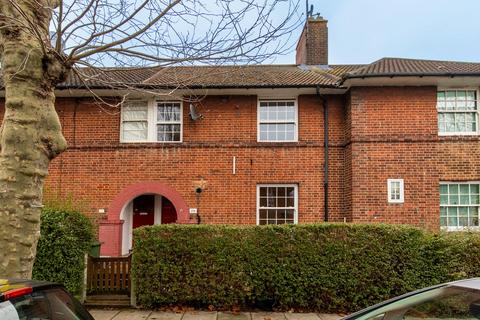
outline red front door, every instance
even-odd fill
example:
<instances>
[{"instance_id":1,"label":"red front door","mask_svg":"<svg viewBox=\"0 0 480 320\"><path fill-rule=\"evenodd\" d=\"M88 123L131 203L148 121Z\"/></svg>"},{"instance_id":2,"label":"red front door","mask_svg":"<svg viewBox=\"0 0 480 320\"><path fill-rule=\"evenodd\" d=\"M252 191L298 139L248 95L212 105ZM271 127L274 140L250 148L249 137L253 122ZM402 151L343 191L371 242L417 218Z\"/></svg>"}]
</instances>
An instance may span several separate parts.
<instances>
[{"instance_id":1,"label":"red front door","mask_svg":"<svg viewBox=\"0 0 480 320\"><path fill-rule=\"evenodd\" d=\"M176 210L173 204L166 197L162 197L162 214L161 223L163 224L167 224L174 223L177 221L177 217Z\"/></svg>"},{"instance_id":2,"label":"red front door","mask_svg":"<svg viewBox=\"0 0 480 320\"><path fill-rule=\"evenodd\" d=\"M147 225L153 225L154 221L155 195L143 195L139 196L133 200L133 228L136 228Z\"/></svg>"}]
</instances>

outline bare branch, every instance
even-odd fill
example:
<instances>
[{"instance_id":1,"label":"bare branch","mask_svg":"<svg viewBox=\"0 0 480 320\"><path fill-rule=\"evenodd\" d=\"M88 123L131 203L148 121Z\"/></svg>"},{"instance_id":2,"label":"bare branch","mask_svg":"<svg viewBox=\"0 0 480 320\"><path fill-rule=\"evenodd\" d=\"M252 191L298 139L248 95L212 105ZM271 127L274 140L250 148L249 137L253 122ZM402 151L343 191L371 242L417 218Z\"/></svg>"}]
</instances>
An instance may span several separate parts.
<instances>
[{"instance_id":1,"label":"bare branch","mask_svg":"<svg viewBox=\"0 0 480 320\"><path fill-rule=\"evenodd\" d=\"M69 55L71 60L76 61L94 54L118 45L120 45L133 39L142 34L146 31L164 16L176 5L182 1L180 0L176 0L171 3L158 15L148 23L144 27L125 38L104 45L94 50L85 52L76 56L74 55L74 50L72 50L72 54ZM121 23L122 26L125 22Z\"/></svg>"}]
</instances>

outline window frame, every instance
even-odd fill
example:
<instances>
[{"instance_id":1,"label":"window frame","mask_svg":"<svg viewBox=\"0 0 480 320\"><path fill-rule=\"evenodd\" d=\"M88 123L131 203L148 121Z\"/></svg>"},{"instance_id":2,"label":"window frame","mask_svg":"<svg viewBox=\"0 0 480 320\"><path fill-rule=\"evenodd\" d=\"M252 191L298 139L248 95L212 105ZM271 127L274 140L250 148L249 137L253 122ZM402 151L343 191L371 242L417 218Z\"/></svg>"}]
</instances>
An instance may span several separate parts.
<instances>
[{"instance_id":1,"label":"window frame","mask_svg":"<svg viewBox=\"0 0 480 320\"><path fill-rule=\"evenodd\" d=\"M145 99L130 99L121 104L120 117L120 142L123 143L139 143L148 142L150 133L149 132L149 124L151 116L150 115L151 110L150 109L149 100ZM124 137L124 123L127 122L124 118L124 105L130 102L144 102L146 103L147 111L147 120L146 118L147 126L147 139L146 141L142 140L125 140Z\"/></svg>"},{"instance_id":2,"label":"window frame","mask_svg":"<svg viewBox=\"0 0 480 320\"><path fill-rule=\"evenodd\" d=\"M153 106L154 112L154 122L152 126L153 128L153 137L155 141L153 142L162 143L182 143L183 141L183 101L169 100L160 100L156 99ZM159 122L158 119L158 104L160 103L179 103L180 105L180 121L178 122ZM158 141L158 137L157 126L160 124L180 124L180 139L177 141Z\"/></svg>"},{"instance_id":3,"label":"window frame","mask_svg":"<svg viewBox=\"0 0 480 320\"><path fill-rule=\"evenodd\" d=\"M387 199L389 204L403 204L404 202L404 179L387 179ZM392 199L392 183L400 183L400 198L398 199Z\"/></svg>"},{"instance_id":4,"label":"window frame","mask_svg":"<svg viewBox=\"0 0 480 320\"><path fill-rule=\"evenodd\" d=\"M438 215L440 222L441 215L441 207L477 207L478 211L479 219L480 217L480 203L477 205L470 205L472 204L467 205L463 204L453 205L442 205L440 201L440 185L449 185L453 184L460 185L479 185L480 190L480 181L473 180L475 181L440 181L438 185L438 191L439 207ZM443 226L439 223L441 230L450 232L455 231L467 231L472 230L476 231L480 230L480 221L478 226ZM469 192L469 196L471 195Z\"/></svg>"},{"instance_id":5,"label":"window frame","mask_svg":"<svg viewBox=\"0 0 480 320\"><path fill-rule=\"evenodd\" d=\"M293 187L294 189L294 219L293 223L294 225L298 224L298 215L299 215L298 211L299 195L298 188L299 188L298 184L292 183L284 183L286 184L280 183L271 184L267 183L263 183L261 184L257 184L256 189L256 225L260 225L260 188L263 187ZM284 207L285 209L288 208L292 208L290 207ZM278 209L277 207L274 208ZM272 208L274 207L269 207Z\"/></svg>"},{"instance_id":6,"label":"window frame","mask_svg":"<svg viewBox=\"0 0 480 320\"><path fill-rule=\"evenodd\" d=\"M479 94L480 92L479 88L473 87L447 88L449 87L437 87L436 109L437 113L437 131L439 136L475 136L480 135L480 130L479 126L480 118ZM476 104L477 110L458 111L454 111L438 110L438 91L475 91L476 97ZM438 125L438 113L476 113L476 130L473 132L457 132L459 131L451 132L440 132L440 128Z\"/></svg>"},{"instance_id":7,"label":"window frame","mask_svg":"<svg viewBox=\"0 0 480 320\"><path fill-rule=\"evenodd\" d=\"M119 137L120 143L130 144L131 143L153 143L168 144L183 143L183 127L184 129L183 108L184 108L182 100L173 100L151 99L140 99L130 99L126 101L121 105L120 116L120 130ZM124 121L123 116L123 108L124 104L130 102L146 102L147 106L147 140L138 140L132 141L124 139L123 130ZM157 107L158 103L180 103L180 123L176 122L169 123L171 124L180 124L180 141L157 141L157 124L160 124L157 120L157 114L158 112Z\"/></svg>"},{"instance_id":8,"label":"window frame","mask_svg":"<svg viewBox=\"0 0 480 320\"><path fill-rule=\"evenodd\" d=\"M298 135L299 119L298 115L299 111L298 102L298 97L282 97L278 98L266 97L258 97L257 100L257 142L262 143L294 143L298 142ZM261 140L260 135L260 125L264 123L292 123L289 121L275 121L277 122L271 121L261 121L260 116L261 102L265 101L276 102L291 101L294 103L295 111L295 119L294 124L295 122L294 133L294 140Z\"/></svg>"}]
</instances>

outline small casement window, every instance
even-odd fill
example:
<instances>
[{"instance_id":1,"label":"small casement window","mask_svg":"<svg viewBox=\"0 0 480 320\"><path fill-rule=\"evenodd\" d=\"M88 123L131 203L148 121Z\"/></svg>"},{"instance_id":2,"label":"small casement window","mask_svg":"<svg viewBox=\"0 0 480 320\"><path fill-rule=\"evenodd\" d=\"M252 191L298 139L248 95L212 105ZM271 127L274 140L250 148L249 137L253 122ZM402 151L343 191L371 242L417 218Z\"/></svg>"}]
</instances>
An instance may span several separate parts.
<instances>
[{"instance_id":1,"label":"small casement window","mask_svg":"<svg viewBox=\"0 0 480 320\"><path fill-rule=\"evenodd\" d=\"M148 101L130 101L125 103L122 107L122 141L129 142L140 142L148 140Z\"/></svg>"},{"instance_id":2,"label":"small casement window","mask_svg":"<svg viewBox=\"0 0 480 320\"><path fill-rule=\"evenodd\" d=\"M157 102L157 141L164 142L180 142L181 140L182 119L181 116L181 103L177 102Z\"/></svg>"},{"instance_id":3,"label":"small casement window","mask_svg":"<svg viewBox=\"0 0 480 320\"><path fill-rule=\"evenodd\" d=\"M178 101L152 101L130 100L122 105L121 142L160 142L164 143L173 142L182 142L182 102Z\"/></svg>"},{"instance_id":4,"label":"small casement window","mask_svg":"<svg viewBox=\"0 0 480 320\"><path fill-rule=\"evenodd\" d=\"M478 133L478 115L477 92L476 90L443 90L437 92L438 132L442 135L451 135L474 134Z\"/></svg>"},{"instance_id":5,"label":"small casement window","mask_svg":"<svg viewBox=\"0 0 480 320\"><path fill-rule=\"evenodd\" d=\"M258 105L258 141L265 142L293 142L297 141L298 130L297 119L297 104L296 100L259 100Z\"/></svg>"},{"instance_id":6,"label":"small casement window","mask_svg":"<svg viewBox=\"0 0 480 320\"><path fill-rule=\"evenodd\" d=\"M403 203L404 201L404 183L403 179L388 179L387 182L388 198L388 202L391 203Z\"/></svg>"},{"instance_id":7,"label":"small casement window","mask_svg":"<svg viewBox=\"0 0 480 320\"><path fill-rule=\"evenodd\" d=\"M257 185L257 224L261 225L276 224L296 224L298 221L298 189L297 185L291 184L280 184L276 185Z\"/></svg>"},{"instance_id":8,"label":"small casement window","mask_svg":"<svg viewBox=\"0 0 480 320\"><path fill-rule=\"evenodd\" d=\"M453 230L475 227L479 227L480 187L480 182L456 182L452 183L442 182L440 185L440 224L442 228Z\"/></svg>"}]
</instances>

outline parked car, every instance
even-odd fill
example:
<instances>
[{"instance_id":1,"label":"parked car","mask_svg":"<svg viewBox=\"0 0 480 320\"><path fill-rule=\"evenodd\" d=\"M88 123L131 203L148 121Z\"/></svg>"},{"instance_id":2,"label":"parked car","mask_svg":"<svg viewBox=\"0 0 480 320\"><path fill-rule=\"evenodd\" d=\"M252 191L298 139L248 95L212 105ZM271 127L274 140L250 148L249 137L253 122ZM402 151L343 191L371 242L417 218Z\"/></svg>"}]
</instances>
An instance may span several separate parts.
<instances>
[{"instance_id":1,"label":"parked car","mask_svg":"<svg viewBox=\"0 0 480 320\"><path fill-rule=\"evenodd\" d=\"M66 291L62 285L44 281L0 279L0 319L5 320L94 320L87 310L73 297Z\"/></svg>"},{"instance_id":2,"label":"parked car","mask_svg":"<svg viewBox=\"0 0 480 320\"><path fill-rule=\"evenodd\" d=\"M389 320L412 319L480 319L480 278L464 280L438 285L412 292L362 310L342 319L347 320L353 319L362 320Z\"/></svg>"}]
</instances>

